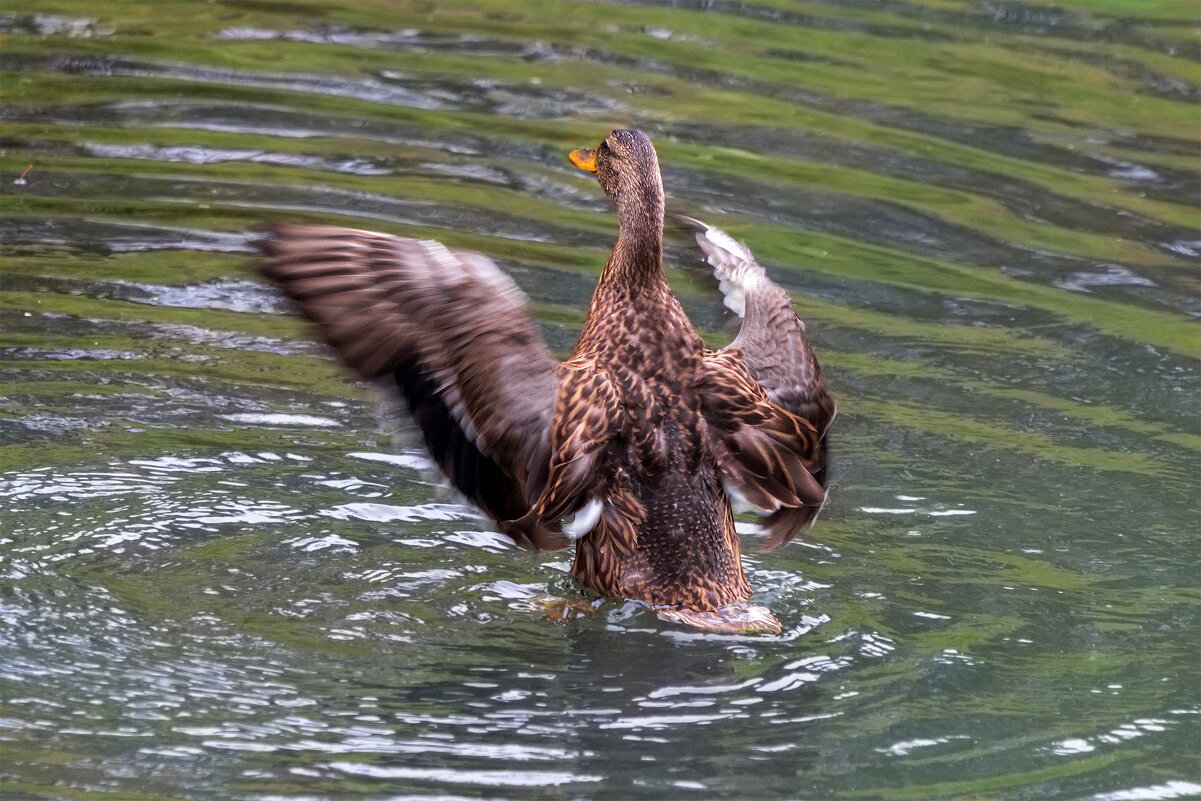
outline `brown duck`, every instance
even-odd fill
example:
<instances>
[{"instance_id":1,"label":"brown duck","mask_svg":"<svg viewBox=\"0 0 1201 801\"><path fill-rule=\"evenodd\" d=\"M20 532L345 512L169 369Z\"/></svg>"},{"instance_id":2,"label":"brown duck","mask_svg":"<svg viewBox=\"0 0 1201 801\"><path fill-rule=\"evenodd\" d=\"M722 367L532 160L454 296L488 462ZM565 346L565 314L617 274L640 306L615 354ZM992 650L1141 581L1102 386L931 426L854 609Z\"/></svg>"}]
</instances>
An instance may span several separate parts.
<instances>
[{"instance_id":1,"label":"brown duck","mask_svg":"<svg viewBox=\"0 0 1201 801\"><path fill-rule=\"evenodd\" d=\"M826 429L836 413L810 345L784 291L768 279L748 250L717 229L688 218L742 327L732 345L708 350L666 282L662 252L664 196L657 156L648 137L639 131L614 130L595 150L575 150L568 157L575 166L593 173L618 210L619 235L592 298L580 338L568 361L555 362L524 307L525 298L512 280L483 255L449 249L439 243L334 227L279 225L266 243L262 270L315 321L342 361L366 379L386 379L405 398L430 451L453 484L518 544L539 550L558 550L576 542L573 577L602 596L642 600L668 619L716 631L779 631L780 625L766 609L745 604L751 592L741 564L731 505L763 514L769 548L787 541L816 516L825 499Z\"/></svg>"}]
</instances>

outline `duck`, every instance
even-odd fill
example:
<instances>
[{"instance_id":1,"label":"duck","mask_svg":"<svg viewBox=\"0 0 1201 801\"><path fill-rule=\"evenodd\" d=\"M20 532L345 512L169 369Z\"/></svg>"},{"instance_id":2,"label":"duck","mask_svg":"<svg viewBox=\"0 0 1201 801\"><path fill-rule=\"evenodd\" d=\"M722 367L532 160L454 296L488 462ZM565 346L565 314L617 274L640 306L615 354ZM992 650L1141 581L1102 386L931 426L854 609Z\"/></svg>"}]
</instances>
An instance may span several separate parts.
<instances>
[{"instance_id":1,"label":"duck","mask_svg":"<svg viewBox=\"0 0 1201 801\"><path fill-rule=\"evenodd\" d=\"M782 545L815 520L827 498L827 431L837 412L812 346L786 292L769 278L748 248L717 228L684 216L740 325L728 347L708 348L668 284L664 263L665 194L657 154L645 132L624 129L611 131L596 148L572 150L567 160L594 177L616 208L618 235L592 295L576 346L563 362L552 356L517 284L487 256L426 240L331 226L277 223L262 244L261 270L310 319L341 362L363 379L382 384L405 401L430 454L454 488L518 546L543 552L575 547L571 576L599 597L640 601L666 621L717 633L779 633L783 627L769 609L750 603L752 591L744 570L734 513L747 512L760 516L766 548Z\"/></svg>"}]
</instances>

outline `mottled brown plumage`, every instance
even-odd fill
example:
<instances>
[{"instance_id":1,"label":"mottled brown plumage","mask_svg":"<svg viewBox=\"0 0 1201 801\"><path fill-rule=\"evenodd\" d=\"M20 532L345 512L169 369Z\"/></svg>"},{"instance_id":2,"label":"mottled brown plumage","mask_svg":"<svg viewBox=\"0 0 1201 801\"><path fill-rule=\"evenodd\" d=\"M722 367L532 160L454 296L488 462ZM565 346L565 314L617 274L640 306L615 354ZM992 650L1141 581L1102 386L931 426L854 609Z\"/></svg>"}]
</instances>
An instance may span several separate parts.
<instances>
[{"instance_id":1,"label":"mottled brown plumage","mask_svg":"<svg viewBox=\"0 0 1201 801\"><path fill-rule=\"evenodd\" d=\"M734 309L744 318L737 340L725 349L707 350L666 282L662 261L663 191L656 155L647 136L637 131L613 131L596 151L573 151L572 163L596 173L601 186L618 206L619 236L593 296L579 341L567 362L555 364L525 311L521 292L489 259L438 244L349 229L279 225L264 246L263 274L279 284L319 326L342 360L366 379L389 379L406 399L433 455L452 482L518 544L547 551L567 546L566 533L577 539L572 575L603 596L641 599L671 619L715 630L779 629L773 617L738 608L750 596L731 510L732 499L765 515L771 546L788 540L819 511L825 497L825 432L835 413L801 324L783 291L767 278L748 251L718 230L688 218Z\"/></svg>"}]
</instances>

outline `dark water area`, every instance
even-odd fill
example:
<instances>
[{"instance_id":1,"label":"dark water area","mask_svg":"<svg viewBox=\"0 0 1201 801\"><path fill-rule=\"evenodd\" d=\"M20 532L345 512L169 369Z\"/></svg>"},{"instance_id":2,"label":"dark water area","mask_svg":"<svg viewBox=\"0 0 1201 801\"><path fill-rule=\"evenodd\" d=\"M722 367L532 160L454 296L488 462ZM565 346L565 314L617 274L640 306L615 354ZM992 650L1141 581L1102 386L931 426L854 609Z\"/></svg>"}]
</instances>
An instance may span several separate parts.
<instances>
[{"instance_id":1,"label":"dark water area","mask_svg":"<svg viewBox=\"0 0 1201 801\"><path fill-rule=\"evenodd\" d=\"M1197 585L1199 273L1196 8L1169 0L762 2L86 2L11 0L0 20L0 799L136 800L803 799L1134 801L1200 797ZM253 270L253 240L270 220L334 223L438 240L488 254L521 285L552 348L569 352L616 226L596 181L568 166L564 154L629 125L648 131L659 148L670 210L703 218L745 241L797 303L839 402L831 501L818 524L784 549L763 552L753 520L740 521L754 596L785 623L783 636L719 636L671 626L637 604L614 601L567 623L547 618L547 598L582 598L567 574L570 555L520 552L446 490L412 435L370 388L351 382ZM668 232L671 283L709 340L728 340L729 316L685 235Z\"/></svg>"}]
</instances>

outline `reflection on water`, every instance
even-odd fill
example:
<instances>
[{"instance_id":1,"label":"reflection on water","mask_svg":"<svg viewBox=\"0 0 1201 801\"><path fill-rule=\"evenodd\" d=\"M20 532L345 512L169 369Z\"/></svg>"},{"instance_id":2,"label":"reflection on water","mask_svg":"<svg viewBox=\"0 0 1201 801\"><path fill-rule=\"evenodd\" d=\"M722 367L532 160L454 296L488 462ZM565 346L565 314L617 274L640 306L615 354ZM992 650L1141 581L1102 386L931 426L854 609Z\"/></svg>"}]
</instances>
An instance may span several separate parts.
<instances>
[{"instance_id":1,"label":"reflection on water","mask_svg":"<svg viewBox=\"0 0 1201 801\"><path fill-rule=\"evenodd\" d=\"M1171 3L828 3L474 3L378 7L332 3L121 4L82 12L66 0L18 1L1 15L5 131L0 146L6 256L0 267L0 709L5 798L547 798L1037 798L1118 801L1196 797L1195 546L1197 280L1193 22ZM719 635L674 628L633 602L586 603L567 575L570 556L519 552L456 499L373 394L349 382L249 269L256 229L271 219L327 221L427 237L491 254L525 289L551 346L568 351L614 232L607 201L563 157L620 124L641 126L657 140L672 209L709 219L747 241L799 304L841 403L833 500L817 526L782 551L757 551L755 525L741 522L755 597L785 623L780 637ZM718 342L727 316L683 236L669 235L673 282L693 318Z\"/></svg>"}]
</instances>

